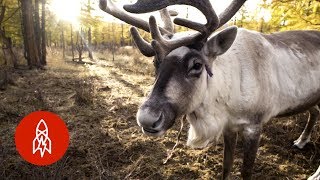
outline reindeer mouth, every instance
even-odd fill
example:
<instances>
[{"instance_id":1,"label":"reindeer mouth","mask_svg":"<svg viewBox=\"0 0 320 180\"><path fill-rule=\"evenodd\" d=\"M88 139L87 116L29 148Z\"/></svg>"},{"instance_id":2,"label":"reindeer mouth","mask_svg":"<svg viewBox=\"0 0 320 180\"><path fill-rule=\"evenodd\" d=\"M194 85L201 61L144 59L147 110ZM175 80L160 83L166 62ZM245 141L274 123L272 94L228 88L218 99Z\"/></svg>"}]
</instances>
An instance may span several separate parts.
<instances>
[{"instance_id":1,"label":"reindeer mouth","mask_svg":"<svg viewBox=\"0 0 320 180\"><path fill-rule=\"evenodd\" d=\"M150 129L142 127L142 129L143 133L147 135L152 136L158 137L163 135L166 131L164 130L158 130Z\"/></svg>"},{"instance_id":2,"label":"reindeer mouth","mask_svg":"<svg viewBox=\"0 0 320 180\"><path fill-rule=\"evenodd\" d=\"M142 127L144 128L142 128L143 130L144 131L148 133L155 134L159 132L160 131L156 130Z\"/></svg>"}]
</instances>

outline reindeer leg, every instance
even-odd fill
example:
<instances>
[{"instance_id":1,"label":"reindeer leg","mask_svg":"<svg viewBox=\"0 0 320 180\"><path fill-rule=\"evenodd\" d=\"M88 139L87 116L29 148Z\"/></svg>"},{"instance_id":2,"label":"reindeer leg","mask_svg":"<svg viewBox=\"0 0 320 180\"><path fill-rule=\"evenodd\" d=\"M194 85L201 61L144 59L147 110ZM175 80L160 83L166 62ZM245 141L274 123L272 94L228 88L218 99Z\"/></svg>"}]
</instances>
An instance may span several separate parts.
<instances>
[{"instance_id":1,"label":"reindeer leg","mask_svg":"<svg viewBox=\"0 0 320 180\"><path fill-rule=\"evenodd\" d=\"M302 149L310 140L311 133L316 121L319 117L319 107L317 106L315 106L310 109L309 110L309 116L308 121L306 125L304 130L298 139L294 141L294 146L299 147L297 148Z\"/></svg>"},{"instance_id":2,"label":"reindeer leg","mask_svg":"<svg viewBox=\"0 0 320 180\"><path fill-rule=\"evenodd\" d=\"M320 178L320 165L318 169L310 178L309 176L308 180L319 180Z\"/></svg>"},{"instance_id":3,"label":"reindeer leg","mask_svg":"<svg viewBox=\"0 0 320 180\"><path fill-rule=\"evenodd\" d=\"M242 175L243 179L248 180L250 180L252 176L252 171L253 169L256 156L259 145L259 142L262 129L262 125L260 124L253 124L255 125L250 125L244 128L243 132L244 146L244 153L242 171Z\"/></svg>"},{"instance_id":4,"label":"reindeer leg","mask_svg":"<svg viewBox=\"0 0 320 180\"><path fill-rule=\"evenodd\" d=\"M237 132L233 132L233 131L227 128L226 128L223 135L224 135L224 151L223 170L223 179L230 179L230 176L233 164L234 158L234 151L236 146L237 140Z\"/></svg>"}]
</instances>

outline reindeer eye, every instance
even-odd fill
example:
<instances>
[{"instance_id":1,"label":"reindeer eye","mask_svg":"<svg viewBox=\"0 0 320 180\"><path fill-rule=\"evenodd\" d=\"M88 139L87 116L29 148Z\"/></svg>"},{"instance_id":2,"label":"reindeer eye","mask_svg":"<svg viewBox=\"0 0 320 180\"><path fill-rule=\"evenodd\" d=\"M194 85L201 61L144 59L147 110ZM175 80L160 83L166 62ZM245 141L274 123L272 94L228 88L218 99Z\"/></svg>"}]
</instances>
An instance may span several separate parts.
<instances>
[{"instance_id":1,"label":"reindeer eye","mask_svg":"<svg viewBox=\"0 0 320 180\"><path fill-rule=\"evenodd\" d=\"M200 62L196 60L197 61L193 61L193 62L189 64L191 65L188 71L188 77L195 77L199 78L202 72L203 66L204 65Z\"/></svg>"},{"instance_id":2,"label":"reindeer eye","mask_svg":"<svg viewBox=\"0 0 320 180\"><path fill-rule=\"evenodd\" d=\"M198 58L197 57L190 59L188 62L188 67L187 76L191 78L195 77L199 78L202 73L203 67L204 67L202 62L201 58Z\"/></svg>"},{"instance_id":3,"label":"reindeer eye","mask_svg":"<svg viewBox=\"0 0 320 180\"><path fill-rule=\"evenodd\" d=\"M195 63L192 68L192 69L197 70L201 70L202 66L202 64L200 63Z\"/></svg>"}]
</instances>

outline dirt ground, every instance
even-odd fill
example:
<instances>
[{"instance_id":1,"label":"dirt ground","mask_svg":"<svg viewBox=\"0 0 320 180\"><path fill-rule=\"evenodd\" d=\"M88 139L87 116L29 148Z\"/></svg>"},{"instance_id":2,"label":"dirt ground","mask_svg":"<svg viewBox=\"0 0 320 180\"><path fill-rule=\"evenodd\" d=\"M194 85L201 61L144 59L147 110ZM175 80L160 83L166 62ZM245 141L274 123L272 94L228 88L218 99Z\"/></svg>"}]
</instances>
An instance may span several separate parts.
<instances>
[{"instance_id":1,"label":"dirt ground","mask_svg":"<svg viewBox=\"0 0 320 180\"><path fill-rule=\"evenodd\" d=\"M121 49L113 62L111 52L95 52L95 61L85 64L74 63L70 59L63 60L61 54L52 51L48 59L49 64L46 70L16 70L12 76L15 84L8 86L7 90L0 92L0 179L220 179L222 171L222 155L223 149L222 138L210 147L200 150L195 150L186 146L188 123L184 127L180 142L172 158L164 166L163 162L167 156L167 151L174 146L180 125L178 120L175 125L165 136L158 138L148 137L142 134L136 123L135 116L138 107L153 83L153 69L151 59L139 58L139 53ZM292 147L293 142L303 130L308 114L301 114L288 118L274 119L264 126L264 131L254 169L254 179L305 179L315 171L320 163L320 130L318 121L311 138L313 143L309 143L302 151ZM70 132L70 145L64 157L56 163L47 167L36 167L24 161L15 150L14 137L15 128L23 117L31 112L37 110L47 110L59 114L65 121ZM232 175L233 179L240 179L241 159L241 139L238 143Z\"/></svg>"}]
</instances>

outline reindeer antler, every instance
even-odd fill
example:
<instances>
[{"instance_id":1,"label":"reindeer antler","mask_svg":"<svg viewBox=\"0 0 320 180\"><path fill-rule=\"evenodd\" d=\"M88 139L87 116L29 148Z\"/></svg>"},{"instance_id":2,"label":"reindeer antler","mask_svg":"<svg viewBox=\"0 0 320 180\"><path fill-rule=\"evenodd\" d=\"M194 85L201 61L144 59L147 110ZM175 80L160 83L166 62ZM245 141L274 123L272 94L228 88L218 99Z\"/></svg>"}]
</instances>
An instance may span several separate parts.
<instances>
[{"instance_id":1,"label":"reindeer antler","mask_svg":"<svg viewBox=\"0 0 320 180\"><path fill-rule=\"evenodd\" d=\"M207 20L207 23L204 27L202 24L184 19L178 18L176 18L174 22L179 25L185 26L200 32L201 33L209 33L207 32L213 29L214 30L219 24L219 20L215 12L212 7L211 3L207 0L196 0L198 1L190 0L138 0L135 4L131 5L125 5L124 8L127 11L133 13L145 13L154 11L162 9L167 7L171 5L181 4L188 5L192 6L200 10L205 16Z\"/></svg>"},{"instance_id":2,"label":"reindeer antler","mask_svg":"<svg viewBox=\"0 0 320 180\"><path fill-rule=\"evenodd\" d=\"M136 28L131 28L131 32L135 42L142 53L147 56L153 56L157 53L159 59L163 58L170 52L178 47L190 45L205 40L217 29L226 23L230 19L231 19L244 3L247 0L234 0L218 18L209 0L138 0L135 4L123 6L125 10L132 13L145 13L163 9L171 5L181 4L193 6L201 11L205 15L207 22L205 25L185 19L179 18L174 19L174 23L196 30L199 32L180 38L171 40L170 37L173 34L172 29L172 24L171 19L168 21L168 14L165 9L161 11L162 18L165 23L165 28L158 27L155 18L151 16L148 23L140 19L133 17L117 8L114 5L110 0L107 1L110 6L108 6L106 0L100 0L100 8L106 12L132 25L151 33L153 40L151 44L145 41L139 34Z\"/></svg>"},{"instance_id":3,"label":"reindeer antler","mask_svg":"<svg viewBox=\"0 0 320 180\"><path fill-rule=\"evenodd\" d=\"M149 23L139 18L135 17L120 9L111 1L113 0L99 0L99 5L100 9L109 14L127 23L144 30L145 31L150 32L149 29ZM160 28L161 33L164 34L171 34L170 32L162 28Z\"/></svg>"}]
</instances>

